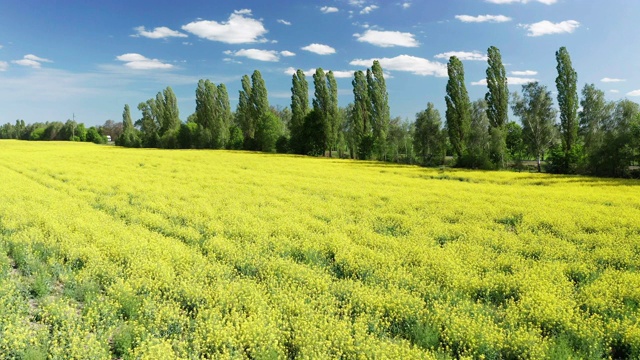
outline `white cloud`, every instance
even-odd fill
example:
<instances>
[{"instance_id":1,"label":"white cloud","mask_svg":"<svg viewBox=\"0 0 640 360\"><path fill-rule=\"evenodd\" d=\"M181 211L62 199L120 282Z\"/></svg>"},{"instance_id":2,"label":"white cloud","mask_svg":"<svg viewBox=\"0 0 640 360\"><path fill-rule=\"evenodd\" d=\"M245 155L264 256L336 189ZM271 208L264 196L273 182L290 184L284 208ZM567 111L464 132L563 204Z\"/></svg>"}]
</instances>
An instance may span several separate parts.
<instances>
[{"instance_id":1,"label":"white cloud","mask_svg":"<svg viewBox=\"0 0 640 360\"><path fill-rule=\"evenodd\" d=\"M532 78L511 77L507 77L507 81L508 85L523 85L531 82L535 82L539 80ZM480 80L475 82L471 82L471 86L476 86L481 85L486 86L487 82L486 78Z\"/></svg>"},{"instance_id":2,"label":"white cloud","mask_svg":"<svg viewBox=\"0 0 640 360\"><path fill-rule=\"evenodd\" d=\"M6 71L8 69L9 65L7 62L1 61L0 62L0 71Z\"/></svg>"},{"instance_id":3,"label":"white cloud","mask_svg":"<svg viewBox=\"0 0 640 360\"><path fill-rule=\"evenodd\" d=\"M379 8L377 5L371 5L364 7L360 12L360 14L368 14L373 11Z\"/></svg>"},{"instance_id":4,"label":"white cloud","mask_svg":"<svg viewBox=\"0 0 640 360\"><path fill-rule=\"evenodd\" d=\"M401 55L391 58L353 59L349 65L370 67L374 60L378 60L383 68L386 70L395 71L403 71L412 73L418 75L427 76L431 75L439 77L447 77L447 65L439 62L433 62L427 59L408 55Z\"/></svg>"},{"instance_id":5,"label":"white cloud","mask_svg":"<svg viewBox=\"0 0 640 360\"><path fill-rule=\"evenodd\" d=\"M609 90L609 92L614 93L619 93L619 90L613 89L611 90Z\"/></svg>"},{"instance_id":6,"label":"white cloud","mask_svg":"<svg viewBox=\"0 0 640 360\"><path fill-rule=\"evenodd\" d=\"M411 3L409 2L405 2L401 4L401 7L404 9L409 9L407 8L411 7Z\"/></svg>"},{"instance_id":7,"label":"white cloud","mask_svg":"<svg viewBox=\"0 0 640 360\"><path fill-rule=\"evenodd\" d=\"M281 24L286 25L288 26L292 24L291 22L281 19L278 19L277 22Z\"/></svg>"},{"instance_id":8,"label":"white cloud","mask_svg":"<svg viewBox=\"0 0 640 360\"><path fill-rule=\"evenodd\" d=\"M626 81L626 79L614 78L610 78L606 77L602 79L601 78L601 82L609 83L622 82Z\"/></svg>"},{"instance_id":9,"label":"white cloud","mask_svg":"<svg viewBox=\"0 0 640 360\"><path fill-rule=\"evenodd\" d=\"M287 57L295 56L296 54L290 51L288 51L284 50L286 51L282 51L281 50L280 55Z\"/></svg>"},{"instance_id":10,"label":"white cloud","mask_svg":"<svg viewBox=\"0 0 640 360\"><path fill-rule=\"evenodd\" d=\"M525 4L533 1L536 2L536 1L543 4L549 5L553 4L557 2L557 0L486 0L486 2L497 4L505 4L520 3Z\"/></svg>"},{"instance_id":11,"label":"white cloud","mask_svg":"<svg viewBox=\"0 0 640 360\"><path fill-rule=\"evenodd\" d=\"M553 34L572 33L581 25L578 21L572 20L563 21L558 23L555 23L545 20L539 22L531 24L520 24L519 26L528 30L527 36L534 37Z\"/></svg>"},{"instance_id":12,"label":"white cloud","mask_svg":"<svg viewBox=\"0 0 640 360\"><path fill-rule=\"evenodd\" d=\"M235 11L230 16L227 22L219 22L211 20L197 20L181 27L182 29L191 33L199 37L213 41L217 41L230 44L237 44L263 42L267 41L263 36L267 31L261 21L248 17L251 16L251 10L245 9Z\"/></svg>"},{"instance_id":13,"label":"white cloud","mask_svg":"<svg viewBox=\"0 0 640 360\"><path fill-rule=\"evenodd\" d=\"M456 56L459 60L464 61L486 61L488 56L484 54L477 51L470 52L458 51L450 51L452 52L447 52L435 55L434 58L444 59L448 59L452 56Z\"/></svg>"},{"instance_id":14,"label":"white cloud","mask_svg":"<svg viewBox=\"0 0 640 360\"><path fill-rule=\"evenodd\" d=\"M242 64L242 62L231 58L223 58L223 61L229 63L238 64Z\"/></svg>"},{"instance_id":15,"label":"white cloud","mask_svg":"<svg viewBox=\"0 0 640 360\"><path fill-rule=\"evenodd\" d=\"M364 0L349 0L349 4L353 6L360 7L365 6L363 5L367 2Z\"/></svg>"},{"instance_id":16,"label":"white cloud","mask_svg":"<svg viewBox=\"0 0 640 360\"><path fill-rule=\"evenodd\" d=\"M187 35L177 31L171 29L167 27L157 27L152 31L146 31L145 26L140 26L133 29L138 33L130 36L137 37L141 36L153 39L159 39L173 37L188 37Z\"/></svg>"},{"instance_id":17,"label":"white cloud","mask_svg":"<svg viewBox=\"0 0 640 360\"><path fill-rule=\"evenodd\" d=\"M320 8L320 11L325 14L337 12L339 11L339 9L335 7L324 6Z\"/></svg>"},{"instance_id":18,"label":"white cloud","mask_svg":"<svg viewBox=\"0 0 640 360\"><path fill-rule=\"evenodd\" d=\"M157 59L149 59L142 55L135 53L128 53L116 57L116 59L120 61L125 62L125 66L131 69L140 70L165 69L173 68L173 65L167 63L163 63Z\"/></svg>"},{"instance_id":19,"label":"white cloud","mask_svg":"<svg viewBox=\"0 0 640 360\"><path fill-rule=\"evenodd\" d=\"M392 47L396 46L409 47L417 47L419 44L415 39L413 34L407 32L389 31L368 30L363 34L354 34L359 42L365 42L382 47Z\"/></svg>"},{"instance_id":20,"label":"white cloud","mask_svg":"<svg viewBox=\"0 0 640 360\"><path fill-rule=\"evenodd\" d=\"M626 95L629 96L633 97L640 96L640 88L639 90L635 90L627 93Z\"/></svg>"},{"instance_id":21,"label":"white cloud","mask_svg":"<svg viewBox=\"0 0 640 360\"><path fill-rule=\"evenodd\" d=\"M42 63L45 62L52 62L51 60L43 58L41 58L32 54L28 54L23 57L23 59L11 61L14 63L23 66L30 67L38 69L41 68Z\"/></svg>"},{"instance_id":22,"label":"white cloud","mask_svg":"<svg viewBox=\"0 0 640 360\"><path fill-rule=\"evenodd\" d=\"M223 53L234 56L238 57L238 56L260 61L275 62L279 61L278 52L273 50L249 49L242 49L235 52L228 50Z\"/></svg>"},{"instance_id":23,"label":"white cloud","mask_svg":"<svg viewBox=\"0 0 640 360\"><path fill-rule=\"evenodd\" d=\"M529 70L526 70L522 71L513 71L509 72L513 75L518 76L534 76L538 74L538 72L537 71Z\"/></svg>"},{"instance_id":24,"label":"white cloud","mask_svg":"<svg viewBox=\"0 0 640 360\"><path fill-rule=\"evenodd\" d=\"M476 16L464 15L456 15L455 18L463 22L472 23L492 22L495 23L507 22L512 20L511 18L503 15L480 15Z\"/></svg>"},{"instance_id":25,"label":"white cloud","mask_svg":"<svg viewBox=\"0 0 640 360\"><path fill-rule=\"evenodd\" d=\"M335 78L350 78L354 75L354 71L344 70L340 71L336 70L332 70L333 74ZM285 69L284 73L288 75L292 75L296 73L297 69L293 68L294 67L290 67L286 69ZM306 77L311 77L316 71L315 67L306 71L303 70L304 73ZM326 73L330 70L328 70L323 69Z\"/></svg>"},{"instance_id":26,"label":"white cloud","mask_svg":"<svg viewBox=\"0 0 640 360\"><path fill-rule=\"evenodd\" d=\"M336 50L330 46L322 44L314 43L311 44L306 46L301 48L301 49L321 55L326 55L333 54L337 51Z\"/></svg>"}]
</instances>

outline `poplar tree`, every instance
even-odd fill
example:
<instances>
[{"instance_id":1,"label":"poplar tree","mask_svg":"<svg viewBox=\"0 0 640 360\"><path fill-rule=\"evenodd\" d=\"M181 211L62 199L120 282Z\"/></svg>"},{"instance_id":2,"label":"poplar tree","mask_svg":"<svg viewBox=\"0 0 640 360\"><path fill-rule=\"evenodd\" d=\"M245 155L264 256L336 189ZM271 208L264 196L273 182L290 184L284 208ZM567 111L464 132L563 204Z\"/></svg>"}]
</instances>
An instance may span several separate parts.
<instances>
[{"instance_id":1,"label":"poplar tree","mask_svg":"<svg viewBox=\"0 0 640 360\"><path fill-rule=\"evenodd\" d=\"M129 104L125 104L124 106L123 117L123 133L127 131L133 129L133 123L131 117Z\"/></svg>"},{"instance_id":2,"label":"poplar tree","mask_svg":"<svg viewBox=\"0 0 640 360\"><path fill-rule=\"evenodd\" d=\"M578 127L577 114L578 105L577 74L573 68L569 54L565 47L561 47L556 53L557 67L558 75L556 79L557 95L558 104L560 111L560 127L562 139L562 148L564 152L565 159L564 170L567 171L574 165L576 161L572 155L572 151L577 142Z\"/></svg>"},{"instance_id":3,"label":"poplar tree","mask_svg":"<svg viewBox=\"0 0 640 360\"><path fill-rule=\"evenodd\" d=\"M305 118L309 111L309 104L308 83L304 73L300 68L293 74L292 85L291 107L292 115L290 123L290 130L291 136L290 141L291 147L295 153L302 154L304 150L303 137L303 129Z\"/></svg>"},{"instance_id":4,"label":"poplar tree","mask_svg":"<svg viewBox=\"0 0 640 360\"><path fill-rule=\"evenodd\" d=\"M491 126L492 150L492 157L495 163L500 167L504 167L504 160L506 149L506 134L505 127L508 121L508 105L509 95L506 72L505 68L502 62L500 51L497 47L493 46L488 48L488 67L486 71L488 91L485 96L486 106L487 104L486 112Z\"/></svg>"},{"instance_id":5,"label":"poplar tree","mask_svg":"<svg viewBox=\"0 0 640 360\"><path fill-rule=\"evenodd\" d=\"M322 126L322 136L321 136L324 149L325 151L329 145L329 134L330 128L329 115L330 99L326 76L322 68L317 68L313 76L314 88L314 98L312 101L314 111L318 121Z\"/></svg>"},{"instance_id":6,"label":"poplar tree","mask_svg":"<svg viewBox=\"0 0 640 360\"><path fill-rule=\"evenodd\" d=\"M328 100L327 109L327 125L328 123L327 140L329 153L329 157L332 157L332 150L337 146L338 138L341 127L341 117L339 113L338 100L338 90L336 81L332 71L329 71L326 75Z\"/></svg>"},{"instance_id":7,"label":"poplar tree","mask_svg":"<svg viewBox=\"0 0 640 360\"><path fill-rule=\"evenodd\" d=\"M245 140L245 149L248 142L254 138L255 134L255 124L252 120L251 107L250 101L251 95L251 81L248 75L243 75L241 80L242 88L239 92L239 101L237 107L236 116Z\"/></svg>"},{"instance_id":8,"label":"poplar tree","mask_svg":"<svg viewBox=\"0 0 640 360\"><path fill-rule=\"evenodd\" d=\"M214 134L214 139L216 143L216 148L225 148L229 140L232 117L231 107L227 89L224 83L217 86L217 101L218 115L217 124L218 132Z\"/></svg>"},{"instance_id":9,"label":"poplar tree","mask_svg":"<svg viewBox=\"0 0 640 360\"><path fill-rule=\"evenodd\" d=\"M386 154L386 143L389 126L390 116L390 111L388 103L388 94L386 89L386 85L382 68L378 60L374 60L371 70L367 70L367 79L369 96L371 103L371 117L373 128L374 143L377 150L379 159L385 158Z\"/></svg>"},{"instance_id":10,"label":"poplar tree","mask_svg":"<svg viewBox=\"0 0 640 360\"><path fill-rule=\"evenodd\" d=\"M449 79L446 88L447 95L445 97L446 107L446 124L451 144L455 153L459 160L465 153L466 148L465 144L469 132L471 117L471 106L464 81L464 68L462 63L456 56L450 57L447 67Z\"/></svg>"},{"instance_id":11,"label":"poplar tree","mask_svg":"<svg viewBox=\"0 0 640 360\"><path fill-rule=\"evenodd\" d=\"M367 80L363 71L356 71L354 74L354 80L352 81L354 98L354 107L352 113L351 125L353 134L353 141L356 147L355 153L359 159L368 159L371 155L371 146L372 142L371 127L371 104L368 91Z\"/></svg>"}]
</instances>

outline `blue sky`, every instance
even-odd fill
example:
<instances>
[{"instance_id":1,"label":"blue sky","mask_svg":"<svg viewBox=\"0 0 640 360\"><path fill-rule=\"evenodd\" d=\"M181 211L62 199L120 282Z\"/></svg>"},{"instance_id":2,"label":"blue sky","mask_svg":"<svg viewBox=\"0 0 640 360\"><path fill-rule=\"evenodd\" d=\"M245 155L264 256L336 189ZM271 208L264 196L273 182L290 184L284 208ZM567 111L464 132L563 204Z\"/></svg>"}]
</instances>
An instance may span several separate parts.
<instances>
[{"instance_id":1,"label":"blue sky","mask_svg":"<svg viewBox=\"0 0 640 360\"><path fill-rule=\"evenodd\" d=\"M172 86L178 98L181 118L185 120L195 109L195 88L199 78L226 84L234 109L237 102L241 76L260 70L266 82L271 105L289 106L292 69L303 68L311 84L311 69L318 67L334 71L338 78L340 106L346 106L352 99L351 77L354 71L368 67L374 59L380 59L386 74L392 115L411 119L431 101L444 114L447 58L456 53L464 62L467 87L472 101L485 94L486 49L493 44L500 49L510 80L510 91L519 91L522 83L534 79L555 90L555 50L566 45L578 74L579 88L590 82L606 92L610 101L625 98L640 102L640 32L637 27L640 0L427 0L215 1L57 1L4 0L0 6L0 124L23 118L26 122L64 121L74 114L77 120L92 125L101 124L109 118L120 122L123 106L126 102L133 108L167 86ZM131 115L139 119L137 110Z\"/></svg>"}]
</instances>

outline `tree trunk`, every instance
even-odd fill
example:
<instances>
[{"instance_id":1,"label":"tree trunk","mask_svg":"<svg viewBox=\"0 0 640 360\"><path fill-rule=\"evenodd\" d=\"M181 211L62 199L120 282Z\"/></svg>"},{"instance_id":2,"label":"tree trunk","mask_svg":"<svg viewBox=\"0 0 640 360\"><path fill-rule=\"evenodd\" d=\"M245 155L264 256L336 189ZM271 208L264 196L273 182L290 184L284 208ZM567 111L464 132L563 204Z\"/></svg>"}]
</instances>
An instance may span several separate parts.
<instances>
[{"instance_id":1,"label":"tree trunk","mask_svg":"<svg viewBox=\"0 0 640 360\"><path fill-rule=\"evenodd\" d=\"M541 172L541 157L539 153L537 156L537 162L538 172Z\"/></svg>"}]
</instances>

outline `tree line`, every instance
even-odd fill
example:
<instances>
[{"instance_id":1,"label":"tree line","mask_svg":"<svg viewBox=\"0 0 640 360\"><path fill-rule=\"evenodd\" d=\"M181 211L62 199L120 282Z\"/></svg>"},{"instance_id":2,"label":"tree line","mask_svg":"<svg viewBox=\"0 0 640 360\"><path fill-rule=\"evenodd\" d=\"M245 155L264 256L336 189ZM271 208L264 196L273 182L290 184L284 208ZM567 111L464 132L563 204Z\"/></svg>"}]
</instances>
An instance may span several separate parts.
<instances>
[{"instance_id":1,"label":"tree line","mask_svg":"<svg viewBox=\"0 0 640 360\"><path fill-rule=\"evenodd\" d=\"M203 79L196 84L196 111L181 122L175 94L170 87L137 106L143 117L133 122L128 104L124 106L123 119L116 132L110 119L104 126L88 128L71 121L26 125L20 121L0 127L0 138L15 138L35 140L68 140L104 142L107 134L120 146L195 149L233 149L412 163L430 166L442 165L484 169L522 168L533 160L536 170L558 173L622 177L639 177L638 164L640 157L640 106L628 99L607 103L603 91L587 83L578 97L577 76L566 48L562 47L556 52L557 70L557 110L551 91L544 85L534 82L523 85L520 92L509 93L506 72L499 49L492 46L487 50L486 91L484 98L471 102L466 89L463 63L453 55L447 63L446 108L444 123L439 112L431 102L411 120L391 117L383 69L377 60L366 71L356 71L352 81L353 101L345 107L338 106L338 88L333 72L318 68L313 75L313 96L310 102L309 84L303 70L298 70L292 75L291 107L274 107L269 104L266 84L258 70L242 77L237 108L232 111L226 86ZM509 109L519 119L519 123L509 119Z\"/></svg>"}]
</instances>

